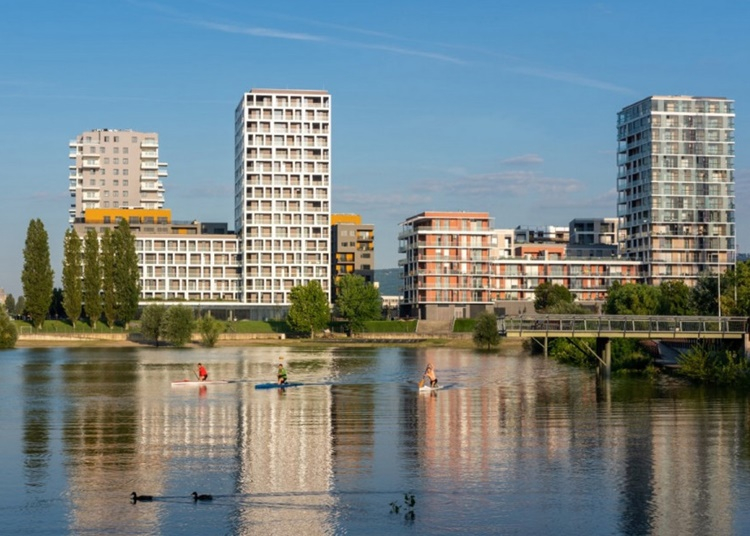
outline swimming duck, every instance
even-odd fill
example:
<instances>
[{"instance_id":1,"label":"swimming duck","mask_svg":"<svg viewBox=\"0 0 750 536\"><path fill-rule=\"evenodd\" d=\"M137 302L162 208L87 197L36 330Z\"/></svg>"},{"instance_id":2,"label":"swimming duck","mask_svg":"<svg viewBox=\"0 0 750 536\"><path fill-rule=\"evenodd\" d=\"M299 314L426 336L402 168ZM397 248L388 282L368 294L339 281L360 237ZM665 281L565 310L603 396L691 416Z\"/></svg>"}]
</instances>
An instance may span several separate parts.
<instances>
[{"instance_id":1,"label":"swimming duck","mask_svg":"<svg viewBox=\"0 0 750 536\"><path fill-rule=\"evenodd\" d=\"M193 499L195 502L200 501L210 501L213 499L212 495L208 494L197 494L197 492L193 492L192 495Z\"/></svg>"},{"instance_id":2,"label":"swimming duck","mask_svg":"<svg viewBox=\"0 0 750 536\"><path fill-rule=\"evenodd\" d=\"M153 500L153 496L149 495L137 495L137 493L136 492L132 492L130 497L132 502L145 501L151 501Z\"/></svg>"}]
</instances>

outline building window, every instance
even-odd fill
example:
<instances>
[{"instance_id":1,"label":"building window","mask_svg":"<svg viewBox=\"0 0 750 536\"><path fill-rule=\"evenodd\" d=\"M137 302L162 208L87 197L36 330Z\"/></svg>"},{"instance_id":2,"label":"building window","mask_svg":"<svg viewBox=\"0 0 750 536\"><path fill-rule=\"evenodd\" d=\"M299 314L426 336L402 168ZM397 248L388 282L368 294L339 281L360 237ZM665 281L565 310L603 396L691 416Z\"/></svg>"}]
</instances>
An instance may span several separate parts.
<instances>
[{"instance_id":1,"label":"building window","mask_svg":"<svg viewBox=\"0 0 750 536\"><path fill-rule=\"evenodd\" d=\"M104 165L109 164L109 158L107 157L106 156L103 160Z\"/></svg>"},{"instance_id":2,"label":"building window","mask_svg":"<svg viewBox=\"0 0 750 536\"><path fill-rule=\"evenodd\" d=\"M129 153L129 149L128 147L124 147L123 150L123 154L127 154Z\"/></svg>"},{"instance_id":3,"label":"building window","mask_svg":"<svg viewBox=\"0 0 750 536\"><path fill-rule=\"evenodd\" d=\"M106 181L104 179L100 179L100 183L99 184L100 186L104 186L106 185Z\"/></svg>"},{"instance_id":4,"label":"building window","mask_svg":"<svg viewBox=\"0 0 750 536\"><path fill-rule=\"evenodd\" d=\"M129 181L127 179L123 179L122 183L123 185L123 186L127 187L129 185ZM123 170L126 171L128 170ZM128 173L123 173L126 174Z\"/></svg>"},{"instance_id":5,"label":"building window","mask_svg":"<svg viewBox=\"0 0 750 536\"><path fill-rule=\"evenodd\" d=\"M114 169L113 171L113 175L119 175L119 171L118 169Z\"/></svg>"},{"instance_id":6,"label":"building window","mask_svg":"<svg viewBox=\"0 0 750 536\"><path fill-rule=\"evenodd\" d=\"M113 185L115 186L119 186L119 181L116 179L113 180Z\"/></svg>"},{"instance_id":7,"label":"building window","mask_svg":"<svg viewBox=\"0 0 750 536\"><path fill-rule=\"evenodd\" d=\"M117 154L119 153L119 149L118 147L114 147L113 150L114 153Z\"/></svg>"},{"instance_id":8,"label":"building window","mask_svg":"<svg viewBox=\"0 0 750 536\"><path fill-rule=\"evenodd\" d=\"M122 197L128 197L128 193L129 193L127 190L122 192Z\"/></svg>"},{"instance_id":9,"label":"building window","mask_svg":"<svg viewBox=\"0 0 750 536\"><path fill-rule=\"evenodd\" d=\"M115 143L119 142L119 136L115 136L114 135L113 140Z\"/></svg>"},{"instance_id":10,"label":"building window","mask_svg":"<svg viewBox=\"0 0 750 536\"><path fill-rule=\"evenodd\" d=\"M128 165L129 161L128 162L128 158L123 158L122 162L124 166L125 165ZM125 150L124 152L126 152Z\"/></svg>"},{"instance_id":11,"label":"building window","mask_svg":"<svg viewBox=\"0 0 750 536\"><path fill-rule=\"evenodd\" d=\"M118 165L119 165L119 158L113 158L113 164Z\"/></svg>"},{"instance_id":12,"label":"building window","mask_svg":"<svg viewBox=\"0 0 750 536\"><path fill-rule=\"evenodd\" d=\"M123 169L122 172L123 175L127 175L129 174L129 170L127 169Z\"/></svg>"},{"instance_id":13,"label":"building window","mask_svg":"<svg viewBox=\"0 0 750 536\"><path fill-rule=\"evenodd\" d=\"M137 143L137 138L136 136L132 136L131 138L131 142L133 143Z\"/></svg>"}]
</instances>

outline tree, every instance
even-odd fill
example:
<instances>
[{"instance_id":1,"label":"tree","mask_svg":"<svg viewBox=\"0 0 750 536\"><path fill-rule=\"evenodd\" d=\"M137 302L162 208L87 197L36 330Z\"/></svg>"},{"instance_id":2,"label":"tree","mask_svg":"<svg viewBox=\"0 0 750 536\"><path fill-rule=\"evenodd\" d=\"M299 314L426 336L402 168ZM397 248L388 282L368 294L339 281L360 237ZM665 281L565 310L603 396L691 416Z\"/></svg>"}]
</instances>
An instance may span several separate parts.
<instances>
[{"instance_id":1,"label":"tree","mask_svg":"<svg viewBox=\"0 0 750 536\"><path fill-rule=\"evenodd\" d=\"M535 296L534 307L536 312L547 312L547 309L561 303L573 304L575 297L566 287L562 285L546 282L537 286L535 290Z\"/></svg>"},{"instance_id":2,"label":"tree","mask_svg":"<svg viewBox=\"0 0 750 536\"><path fill-rule=\"evenodd\" d=\"M75 328L76 323L80 317L82 310L82 278L83 274L82 255L82 242L78 235L74 229L68 229L65 234L64 244L62 278L63 298L63 307L67 317Z\"/></svg>"},{"instance_id":3,"label":"tree","mask_svg":"<svg viewBox=\"0 0 750 536\"><path fill-rule=\"evenodd\" d=\"M16 307L14 312L16 317L18 317L22 316L25 312L26 308L26 303L25 298L22 294L16 302Z\"/></svg>"},{"instance_id":4,"label":"tree","mask_svg":"<svg viewBox=\"0 0 750 536\"><path fill-rule=\"evenodd\" d=\"M483 312L478 316L473 333L473 342L478 347L486 347L488 351L494 346L500 345L500 336L498 332L496 316L490 312Z\"/></svg>"},{"instance_id":5,"label":"tree","mask_svg":"<svg viewBox=\"0 0 750 536\"><path fill-rule=\"evenodd\" d=\"M188 306L184 305L176 305L168 308L164 315L162 334L166 340L175 346L183 346L190 342L195 323L192 309Z\"/></svg>"},{"instance_id":6,"label":"tree","mask_svg":"<svg viewBox=\"0 0 750 536\"><path fill-rule=\"evenodd\" d=\"M690 297L691 291L689 287L682 281L667 281L658 286L659 292L657 310L657 314L662 315L669 315L684 316L692 314L692 310Z\"/></svg>"},{"instance_id":7,"label":"tree","mask_svg":"<svg viewBox=\"0 0 750 536\"><path fill-rule=\"evenodd\" d=\"M717 315L718 311L718 289L719 279L714 275L706 272L701 275L695 285L691 290L691 304L697 315Z\"/></svg>"},{"instance_id":8,"label":"tree","mask_svg":"<svg viewBox=\"0 0 750 536\"><path fill-rule=\"evenodd\" d=\"M123 326L127 327L128 323L135 318L138 308L138 302L140 293L139 284L139 271L138 258L135 246L135 238L131 231L127 220L123 218L119 222L113 234L114 255L117 261L114 266L113 278L116 300L116 318Z\"/></svg>"},{"instance_id":9,"label":"tree","mask_svg":"<svg viewBox=\"0 0 750 536\"><path fill-rule=\"evenodd\" d=\"M31 317L33 326L37 328L42 326L50 307L52 297L54 273L51 267L48 235L41 220L36 218L30 222L28 227L24 251L24 264L21 278L24 292L26 310Z\"/></svg>"},{"instance_id":10,"label":"tree","mask_svg":"<svg viewBox=\"0 0 750 536\"><path fill-rule=\"evenodd\" d=\"M201 335L203 345L207 347L214 347L217 342L222 331L223 326L221 322L212 317L210 313L207 313L202 316L198 322L198 329Z\"/></svg>"},{"instance_id":11,"label":"tree","mask_svg":"<svg viewBox=\"0 0 750 536\"><path fill-rule=\"evenodd\" d=\"M16 306L16 301L12 293L11 293L6 296L5 302L5 306L6 312L12 317L17 313L15 312Z\"/></svg>"},{"instance_id":12,"label":"tree","mask_svg":"<svg viewBox=\"0 0 750 536\"><path fill-rule=\"evenodd\" d=\"M108 227L104 232L101 241L100 263L101 269L102 308L106 323L110 328L114 327L116 319L116 308L117 306L115 288L115 265L117 261L115 254L115 249L113 233Z\"/></svg>"},{"instance_id":13,"label":"tree","mask_svg":"<svg viewBox=\"0 0 750 536\"><path fill-rule=\"evenodd\" d=\"M309 334L312 339L316 331L320 331L328 325L330 318L330 310L327 298L319 282L313 280L305 285L294 286L290 292L290 298L291 305L286 319L288 324L293 331Z\"/></svg>"},{"instance_id":14,"label":"tree","mask_svg":"<svg viewBox=\"0 0 750 536\"><path fill-rule=\"evenodd\" d=\"M140 329L143 336L148 339L155 341L155 345L159 347L159 340L163 330L163 323L167 308L164 304L150 304L144 308L141 315L140 322Z\"/></svg>"},{"instance_id":15,"label":"tree","mask_svg":"<svg viewBox=\"0 0 750 536\"><path fill-rule=\"evenodd\" d=\"M659 290L655 287L643 284L628 283L623 285L618 282L614 282L608 291L604 308L605 314L626 315L653 315L657 313L657 309L659 302Z\"/></svg>"},{"instance_id":16,"label":"tree","mask_svg":"<svg viewBox=\"0 0 750 536\"><path fill-rule=\"evenodd\" d=\"M54 319L64 318L65 314L63 303L64 298L63 294L63 290L61 288L55 287L52 292L52 298L50 306L48 312L48 317Z\"/></svg>"},{"instance_id":17,"label":"tree","mask_svg":"<svg viewBox=\"0 0 750 536\"><path fill-rule=\"evenodd\" d=\"M347 274L340 277L337 283L337 295L335 307L336 314L349 322L349 328L351 332L360 332L364 330L364 323L369 320L378 320L381 316L382 301L378 289L372 284L367 282L361 275L353 274Z\"/></svg>"},{"instance_id":18,"label":"tree","mask_svg":"<svg viewBox=\"0 0 750 536\"><path fill-rule=\"evenodd\" d=\"M15 324L7 313L6 307L0 304L0 348L6 349L10 348L14 348L18 337L18 332Z\"/></svg>"},{"instance_id":19,"label":"tree","mask_svg":"<svg viewBox=\"0 0 750 536\"><path fill-rule=\"evenodd\" d=\"M84 252L83 273L82 296L83 301L87 318L92 328L96 328L96 325L102 314L102 306L101 291L102 285L101 270L98 235L94 229L89 229L86 234L84 240Z\"/></svg>"}]
</instances>

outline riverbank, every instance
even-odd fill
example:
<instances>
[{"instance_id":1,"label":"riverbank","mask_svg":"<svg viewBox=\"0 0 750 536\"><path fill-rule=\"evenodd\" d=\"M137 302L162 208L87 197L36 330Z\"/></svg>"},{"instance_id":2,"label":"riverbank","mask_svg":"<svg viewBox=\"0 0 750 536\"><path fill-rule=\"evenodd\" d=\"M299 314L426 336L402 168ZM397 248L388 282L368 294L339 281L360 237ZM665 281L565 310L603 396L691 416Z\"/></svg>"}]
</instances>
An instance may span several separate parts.
<instances>
[{"instance_id":1,"label":"riverbank","mask_svg":"<svg viewBox=\"0 0 750 536\"><path fill-rule=\"evenodd\" d=\"M242 347L265 346L303 347L318 346L324 347L337 346L388 346L423 347L474 348L473 340L465 334L456 334L451 336L429 337L404 336L400 333L384 334L380 333L375 335L361 334L354 337L324 337L312 339L306 338L287 338L262 334L248 334L244 337L234 335L230 337L221 337L215 347ZM42 334L28 334L20 336L16 344L17 348L89 347L130 347L137 348L154 347L151 343L142 339L124 334ZM500 347L514 347L523 345L521 339L504 339ZM191 348L203 348L198 337L184 347ZM161 346L168 346L165 342Z\"/></svg>"}]
</instances>

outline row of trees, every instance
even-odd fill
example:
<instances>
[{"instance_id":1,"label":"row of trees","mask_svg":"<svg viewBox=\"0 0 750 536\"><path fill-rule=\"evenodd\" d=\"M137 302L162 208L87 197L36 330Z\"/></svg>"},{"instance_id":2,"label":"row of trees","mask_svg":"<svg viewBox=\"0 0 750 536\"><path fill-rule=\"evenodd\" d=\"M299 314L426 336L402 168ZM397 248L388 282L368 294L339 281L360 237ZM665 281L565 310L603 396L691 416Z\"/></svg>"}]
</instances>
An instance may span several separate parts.
<instances>
[{"instance_id":1,"label":"row of trees","mask_svg":"<svg viewBox=\"0 0 750 536\"><path fill-rule=\"evenodd\" d=\"M750 261L742 261L719 277L709 274L700 277L694 287L688 287L683 281L667 281L658 286L631 283L625 284L614 282L608 291L606 300L601 311L606 314L639 315L668 315L681 316L704 315L708 316L720 314L727 316L750 316ZM591 312L575 302L575 297L565 286L549 283L543 283L535 289L535 299L534 306L536 311L553 314L583 314Z\"/></svg>"},{"instance_id":2,"label":"row of trees","mask_svg":"<svg viewBox=\"0 0 750 536\"><path fill-rule=\"evenodd\" d=\"M382 311L382 302L378 289L366 281L362 276L355 274L347 274L340 277L337 283L337 291L334 306L334 316L342 319L348 323L349 332L360 332L364 330L365 322L380 319ZM315 333L324 330L330 324L331 314L327 296L317 281L311 281L305 285L295 286L290 293L290 307L287 317L287 323L292 330L301 333L314 337Z\"/></svg>"},{"instance_id":3,"label":"row of trees","mask_svg":"<svg viewBox=\"0 0 750 536\"><path fill-rule=\"evenodd\" d=\"M53 288L54 272L50 263L49 242L48 235L40 219L34 219L29 223L24 250L24 264L21 278L24 292L24 306L22 310L29 316L34 327L41 328L56 295L61 300L63 311L74 327L81 317L85 316L93 329L102 317L110 328L119 323L125 327L136 317L140 292L138 261L135 245L135 237L131 232L127 220L121 218L114 230L106 229L100 238L95 229L89 229L82 240L73 228L66 231L64 240L62 276L62 288L57 294Z\"/></svg>"}]
</instances>

